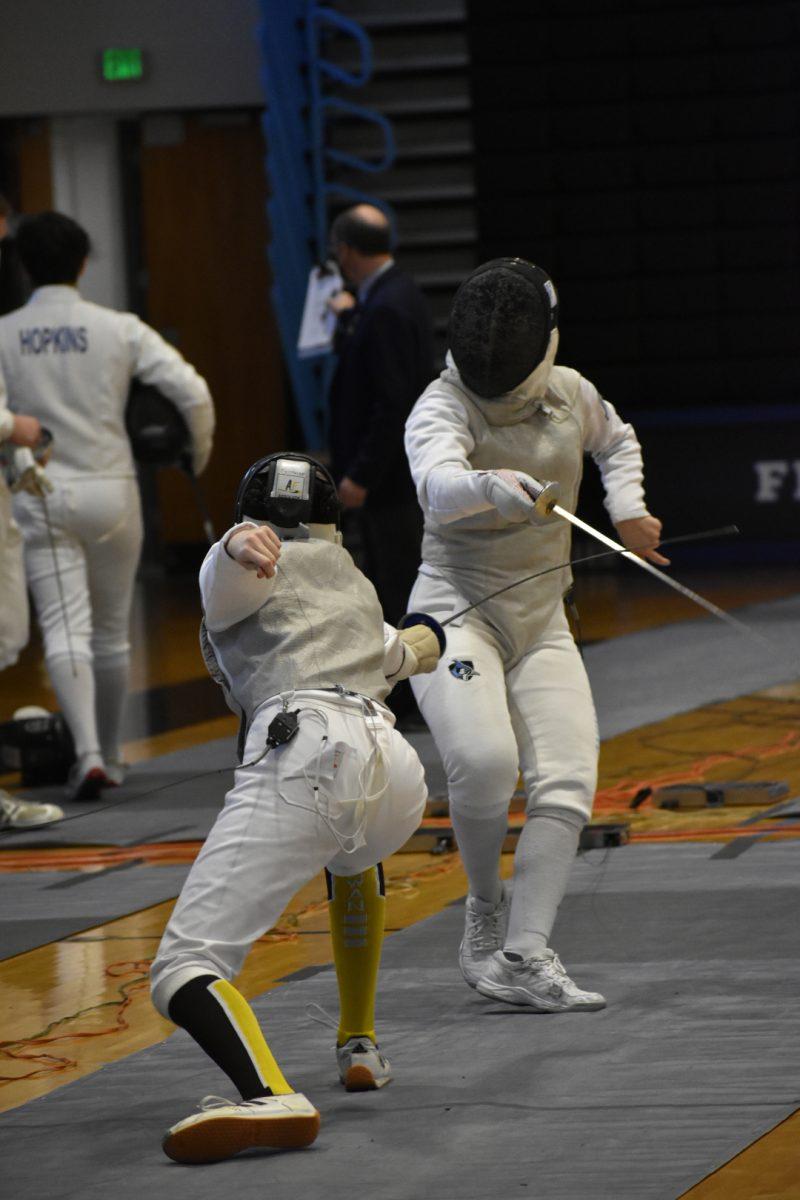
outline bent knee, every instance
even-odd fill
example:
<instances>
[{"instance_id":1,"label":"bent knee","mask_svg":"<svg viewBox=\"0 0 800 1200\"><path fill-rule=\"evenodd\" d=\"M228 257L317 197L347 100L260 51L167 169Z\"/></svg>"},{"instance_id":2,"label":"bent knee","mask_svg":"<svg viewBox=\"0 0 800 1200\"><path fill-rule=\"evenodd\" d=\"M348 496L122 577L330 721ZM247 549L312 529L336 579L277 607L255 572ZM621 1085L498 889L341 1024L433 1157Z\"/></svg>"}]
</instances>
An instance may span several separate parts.
<instances>
[{"instance_id":1,"label":"bent knee","mask_svg":"<svg viewBox=\"0 0 800 1200\"><path fill-rule=\"evenodd\" d=\"M448 787L451 807L466 816L488 818L506 811L518 781L518 766L515 753L510 750L505 753L499 751L481 755L469 753L460 757L448 766Z\"/></svg>"}]
</instances>

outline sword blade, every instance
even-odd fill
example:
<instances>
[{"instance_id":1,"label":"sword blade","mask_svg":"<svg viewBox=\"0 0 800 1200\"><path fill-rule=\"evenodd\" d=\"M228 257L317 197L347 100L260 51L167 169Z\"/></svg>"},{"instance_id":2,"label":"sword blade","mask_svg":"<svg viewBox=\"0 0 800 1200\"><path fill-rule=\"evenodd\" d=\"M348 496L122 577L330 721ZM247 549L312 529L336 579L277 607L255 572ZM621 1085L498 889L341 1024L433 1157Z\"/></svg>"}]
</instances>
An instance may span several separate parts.
<instances>
[{"instance_id":1,"label":"sword blade","mask_svg":"<svg viewBox=\"0 0 800 1200\"><path fill-rule=\"evenodd\" d=\"M617 547L613 549L599 552L542 569L510 583L484 596L448 617L439 624L444 628L462 616L502 594L517 587L551 573L597 560L601 558L616 556L629 552L623 547ZM660 545L665 546L711 538L735 535L739 533L738 527L734 525L727 526L680 535L660 541ZM444 568L452 564L439 564Z\"/></svg>"},{"instance_id":2,"label":"sword blade","mask_svg":"<svg viewBox=\"0 0 800 1200\"><path fill-rule=\"evenodd\" d=\"M746 633L750 637L773 649L772 643L755 630L684 585L675 580L652 564L566 510L556 503L551 511L600 542L617 551L624 557L686 598L707 611L738 631Z\"/></svg>"}]
</instances>

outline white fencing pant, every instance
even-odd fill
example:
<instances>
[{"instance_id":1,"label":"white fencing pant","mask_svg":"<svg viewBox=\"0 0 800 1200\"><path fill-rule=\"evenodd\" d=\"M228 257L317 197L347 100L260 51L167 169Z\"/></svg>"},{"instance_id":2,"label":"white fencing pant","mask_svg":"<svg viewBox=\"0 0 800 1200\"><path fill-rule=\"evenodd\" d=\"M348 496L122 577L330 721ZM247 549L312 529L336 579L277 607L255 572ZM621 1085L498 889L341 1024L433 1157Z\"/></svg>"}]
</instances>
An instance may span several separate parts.
<instances>
[{"instance_id":1,"label":"white fencing pant","mask_svg":"<svg viewBox=\"0 0 800 1200\"><path fill-rule=\"evenodd\" d=\"M26 571L44 641L45 657L49 667L71 657L98 670L115 670L124 690L130 653L129 626L134 584L143 536L139 490L135 478L89 478L55 482L55 490L46 499L22 493L14 499L14 513L24 537ZM76 741L76 749L97 748L98 740L94 711L94 697L83 694L95 686L89 670L83 668L80 696L65 676L59 691L64 715ZM48 531L46 513L49 517L55 552ZM114 743L114 731L109 731L109 742Z\"/></svg>"},{"instance_id":2,"label":"white fencing pant","mask_svg":"<svg viewBox=\"0 0 800 1200\"><path fill-rule=\"evenodd\" d=\"M543 633L520 662L506 672L499 648L488 627L469 622L447 628L447 649L434 673L414 677L411 684L422 713L432 733L446 771L451 808L473 819L496 817L507 810L521 768L526 791L528 812L538 807L569 809L589 820L597 781L598 734L596 716L588 679L560 604ZM425 611L424 587L419 580L409 604L416 611Z\"/></svg>"},{"instance_id":3,"label":"white fencing pant","mask_svg":"<svg viewBox=\"0 0 800 1200\"><path fill-rule=\"evenodd\" d=\"M165 1015L172 995L193 977L209 973L230 980L237 975L254 941L275 924L293 895L326 866L333 875L357 875L398 850L419 826L427 796L423 768L414 750L393 727L392 714L380 718L374 731L368 730L360 703L344 698L323 699L298 695L289 707L301 709L298 732L290 742L271 751L260 764L237 770L231 791L188 877L167 926L151 969L153 1003ZM352 799L353 766L367 762L376 738L384 761L376 782L389 781L385 793L367 806L362 846L352 854L343 852L333 833L316 810L313 791L304 771L313 777L322 736L327 732L329 750L339 742L355 751L342 796L336 774L330 790L341 799ZM277 700L259 709L248 734L244 762L253 762L265 748L267 726L281 707ZM307 710L324 714L327 730L320 719Z\"/></svg>"},{"instance_id":4,"label":"white fencing pant","mask_svg":"<svg viewBox=\"0 0 800 1200\"><path fill-rule=\"evenodd\" d=\"M4 482L0 479L0 670L14 664L29 639L29 611L24 572L22 538L18 527L12 516L11 496Z\"/></svg>"}]
</instances>

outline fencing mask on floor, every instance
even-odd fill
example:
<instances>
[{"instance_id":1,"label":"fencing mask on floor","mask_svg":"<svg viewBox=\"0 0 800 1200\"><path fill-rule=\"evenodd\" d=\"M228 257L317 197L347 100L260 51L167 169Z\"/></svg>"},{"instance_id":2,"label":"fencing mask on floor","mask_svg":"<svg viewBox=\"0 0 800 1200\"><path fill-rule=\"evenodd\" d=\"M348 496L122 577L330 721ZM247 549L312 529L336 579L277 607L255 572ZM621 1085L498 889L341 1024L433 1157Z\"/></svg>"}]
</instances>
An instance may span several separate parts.
<instances>
[{"instance_id":1,"label":"fencing mask on floor","mask_svg":"<svg viewBox=\"0 0 800 1200\"><path fill-rule=\"evenodd\" d=\"M246 518L268 522L283 529L291 529L311 523L339 525L340 509L335 482L327 469L314 459L302 454L286 452L269 455L256 461L244 475L238 489L235 507L235 521L239 522Z\"/></svg>"},{"instance_id":2,"label":"fencing mask on floor","mask_svg":"<svg viewBox=\"0 0 800 1200\"><path fill-rule=\"evenodd\" d=\"M515 390L545 359L552 334L558 323L558 300L554 285L544 270L521 258L499 258L481 265L461 284L453 302L448 327L449 348L461 377L468 388L484 399L494 398Z\"/></svg>"}]
</instances>

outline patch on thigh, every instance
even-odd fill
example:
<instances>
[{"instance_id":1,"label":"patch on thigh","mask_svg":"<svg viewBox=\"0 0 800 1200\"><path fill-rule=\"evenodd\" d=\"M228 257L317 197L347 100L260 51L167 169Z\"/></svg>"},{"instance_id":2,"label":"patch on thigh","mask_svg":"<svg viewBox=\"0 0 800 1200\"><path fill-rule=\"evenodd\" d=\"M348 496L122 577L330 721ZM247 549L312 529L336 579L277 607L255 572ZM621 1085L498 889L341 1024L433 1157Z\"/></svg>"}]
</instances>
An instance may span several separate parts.
<instances>
[{"instance_id":1,"label":"patch on thigh","mask_svg":"<svg viewBox=\"0 0 800 1200\"><path fill-rule=\"evenodd\" d=\"M472 681L481 674L475 664L474 658L464 657L451 657L448 662L448 672L457 680L464 683L468 683Z\"/></svg>"}]
</instances>

